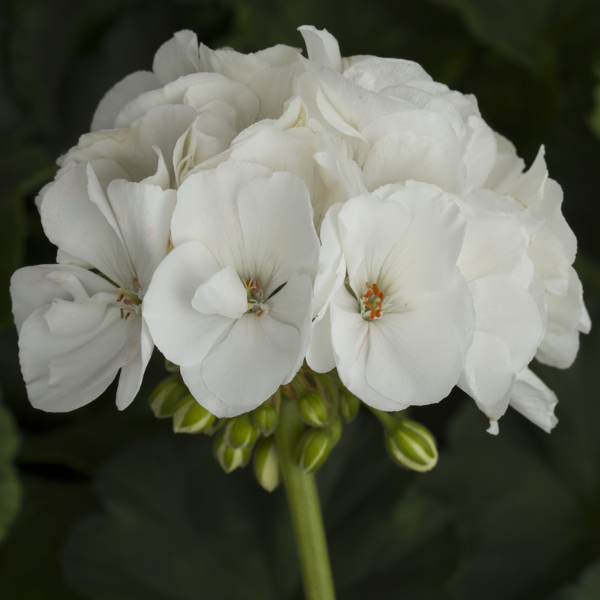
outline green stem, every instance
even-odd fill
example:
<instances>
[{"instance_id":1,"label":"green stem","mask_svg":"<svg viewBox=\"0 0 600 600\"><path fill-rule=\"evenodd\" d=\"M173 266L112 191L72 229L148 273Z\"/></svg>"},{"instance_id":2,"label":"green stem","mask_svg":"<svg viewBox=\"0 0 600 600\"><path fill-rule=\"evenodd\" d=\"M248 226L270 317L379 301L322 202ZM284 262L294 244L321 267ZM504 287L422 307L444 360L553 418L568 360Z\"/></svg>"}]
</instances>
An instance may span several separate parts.
<instances>
[{"instance_id":1,"label":"green stem","mask_svg":"<svg viewBox=\"0 0 600 600\"><path fill-rule=\"evenodd\" d=\"M283 396L280 409L280 420L275 434L279 457L290 508L302 570L305 590L307 600L335 600L335 595L322 517L314 475L305 473L296 465L294 457L296 444L304 430L304 426L297 413L294 401Z\"/></svg>"},{"instance_id":2,"label":"green stem","mask_svg":"<svg viewBox=\"0 0 600 600\"><path fill-rule=\"evenodd\" d=\"M368 407L371 411L385 428L392 426L397 422L397 418L393 415L398 413L393 413L391 414L387 412L376 409L372 407Z\"/></svg>"}]
</instances>

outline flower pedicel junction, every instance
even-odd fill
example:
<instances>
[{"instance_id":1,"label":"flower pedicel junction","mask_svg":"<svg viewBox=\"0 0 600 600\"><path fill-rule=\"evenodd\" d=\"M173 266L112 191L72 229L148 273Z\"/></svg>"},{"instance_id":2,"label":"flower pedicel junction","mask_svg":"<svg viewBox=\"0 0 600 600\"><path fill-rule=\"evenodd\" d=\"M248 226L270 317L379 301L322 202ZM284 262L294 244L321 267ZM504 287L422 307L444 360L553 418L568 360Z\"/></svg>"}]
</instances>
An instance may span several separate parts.
<instances>
[{"instance_id":1,"label":"flower pedicel junction","mask_svg":"<svg viewBox=\"0 0 600 600\"><path fill-rule=\"evenodd\" d=\"M123 410L135 399L155 344L171 371L149 400L157 418L172 418L175 432L214 434L214 455L227 473L253 462L257 481L270 492L283 481L288 493L308 599L335 597L314 477L362 403L381 420L390 457L403 467L426 472L438 462L435 439L424 427L398 413L411 406L438 403L458 385L489 418L491 434L510 405L548 433L555 425L556 395L528 368L532 359L557 368L569 368L577 354L580 334L591 327L575 269L576 239L561 213L562 190L548 175L542 149L528 171L509 141L490 129L480 115L476 100L436 82L415 62L369 56L342 57L331 33L301 26L308 53L282 45L248 55L206 48L191 31L178 32L156 52L152 70L132 73L106 93L95 112L91 130L59 160L57 177L40 192L38 202L44 232L58 249L56 264L26 267L14 273L11 288L22 370L32 405L46 411L67 412L95 400L120 373L115 403Z\"/></svg>"}]
</instances>

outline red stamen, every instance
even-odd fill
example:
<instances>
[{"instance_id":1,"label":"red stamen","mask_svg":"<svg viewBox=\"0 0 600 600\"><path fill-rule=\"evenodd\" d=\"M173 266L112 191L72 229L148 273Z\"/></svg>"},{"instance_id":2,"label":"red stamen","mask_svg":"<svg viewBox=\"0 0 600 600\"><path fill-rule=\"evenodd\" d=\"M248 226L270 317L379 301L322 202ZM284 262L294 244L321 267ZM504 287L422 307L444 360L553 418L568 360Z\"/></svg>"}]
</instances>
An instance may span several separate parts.
<instances>
[{"instance_id":1,"label":"red stamen","mask_svg":"<svg viewBox=\"0 0 600 600\"><path fill-rule=\"evenodd\" d=\"M260 316L266 311L262 310L258 312L256 316L258 317L256 318L258 318L262 317Z\"/></svg>"},{"instance_id":2,"label":"red stamen","mask_svg":"<svg viewBox=\"0 0 600 600\"><path fill-rule=\"evenodd\" d=\"M129 317L131 313L129 312L127 312L124 319L126 321Z\"/></svg>"},{"instance_id":3,"label":"red stamen","mask_svg":"<svg viewBox=\"0 0 600 600\"><path fill-rule=\"evenodd\" d=\"M382 313L381 310L377 310L375 314L376 317L379 318L380 318Z\"/></svg>"},{"instance_id":4,"label":"red stamen","mask_svg":"<svg viewBox=\"0 0 600 600\"><path fill-rule=\"evenodd\" d=\"M123 319L124 319L124 310L122 307L120 310L120 318Z\"/></svg>"},{"instance_id":5,"label":"red stamen","mask_svg":"<svg viewBox=\"0 0 600 600\"><path fill-rule=\"evenodd\" d=\"M374 283L372 287L373 291L376 296L379 296L380 292L379 288L378 288L377 284Z\"/></svg>"},{"instance_id":6,"label":"red stamen","mask_svg":"<svg viewBox=\"0 0 600 600\"><path fill-rule=\"evenodd\" d=\"M117 302L119 302L124 298L124 294L121 293L118 297L117 300Z\"/></svg>"},{"instance_id":7,"label":"red stamen","mask_svg":"<svg viewBox=\"0 0 600 600\"><path fill-rule=\"evenodd\" d=\"M124 304L125 304L129 306L135 306L136 302L128 298L127 298L123 300Z\"/></svg>"},{"instance_id":8,"label":"red stamen","mask_svg":"<svg viewBox=\"0 0 600 600\"><path fill-rule=\"evenodd\" d=\"M371 308L372 306L373 305L369 302L364 302L365 307L367 308Z\"/></svg>"},{"instance_id":9,"label":"red stamen","mask_svg":"<svg viewBox=\"0 0 600 600\"><path fill-rule=\"evenodd\" d=\"M374 307L370 312L370 320L374 320L376 315L376 310Z\"/></svg>"}]
</instances>

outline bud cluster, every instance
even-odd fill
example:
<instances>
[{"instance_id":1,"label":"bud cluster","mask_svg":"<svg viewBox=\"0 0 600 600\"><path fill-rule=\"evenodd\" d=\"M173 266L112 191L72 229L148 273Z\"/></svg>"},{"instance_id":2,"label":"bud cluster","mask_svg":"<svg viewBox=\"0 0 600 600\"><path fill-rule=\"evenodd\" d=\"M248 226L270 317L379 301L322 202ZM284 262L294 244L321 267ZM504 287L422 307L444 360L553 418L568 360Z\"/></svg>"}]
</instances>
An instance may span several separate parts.
<instances>
[{"instance_id":1,"label":"bud cluster","mask_svg":"<svg viewBox=\"0 0 600 600\"><path fill-rule=\"evenodd\" d=\"M167 369L171 374L156 387L149 400L150 407L157 418L172 418L174 432L179 433L214 435L213 452L216 459L226 473L247 466L252 459L256 479L264 489L270 492L277 488L282 480L278 451L274 436L279 420L279 409L283 394L288 402L294 402L298 416L304 426L295 446L294 459L298 467L307 474L315 472L322 466L342 435L343 425L351 423L357 416L361 402L345 388L335 372L320 375L305 367L299 371L291 384L285 386L253 411L231 418L218 418L200 405L190 393L178 371L167 362ZM372 409L384 426L385 446L392 460L402 467L421 472L431 470L437 462L438 456L435 439L427 429L417 422Z\"/></svg>"}]
</instances>

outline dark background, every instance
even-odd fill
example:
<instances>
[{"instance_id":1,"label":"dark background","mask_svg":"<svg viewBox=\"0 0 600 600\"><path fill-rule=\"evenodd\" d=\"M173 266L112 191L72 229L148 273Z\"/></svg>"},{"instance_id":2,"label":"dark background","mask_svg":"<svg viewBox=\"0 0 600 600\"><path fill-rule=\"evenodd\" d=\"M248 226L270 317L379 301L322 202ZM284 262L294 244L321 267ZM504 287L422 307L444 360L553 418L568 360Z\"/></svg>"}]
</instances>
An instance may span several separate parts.
<instances>
[{"instance_id":1,"label":"dark background","mask_svg":"<svg viewBox=\"0 0 600 600\"><path fill-rule=\"evenodd\" d=\"M295 600L303 597L283 489L267 495L253 480L250 468L225 476L213 460L206 436L170 436L170 423L153 419L145 399L165 373L159 356L151 364L144 389L131 407L119 414L114 405L114 388L90 406L66 415L44 414L29 406L20 374L8 292L9 274L22 265L54 262L54 248L45 240L33 201L36 191L54 176L54 160L87 131L97 102L108 88L131 71L150 68L154 51L178 29L191 28L206 45L253 51L278 43L302 46L296 27L304 23L326 28L338 38L343 55L370 54L418 60L435 79L463 92L477 94L484 119L510 139L530 165L540 144L546 144L549 173L565 188L564 212L580 241L577 263L595 328L583 341L578 362L568 371L535 369L559 395L559 424L550 437L511 410L501 421L499 438L485 434L486 420L470 400L455 392L441 404L412 412L436 433L442 451L438 467L428 475L417 475L395 468L384 453L380 428L365 410L349 427L318 476L339 599L592 600L600 598L600 243L598 233L600 210L600 3L595 0L451 0L369 1L179 0L3 0L0 9L0 379L3 396L0 418L0 598L10 600L226 600L230 599Z\"/></svg>"}]
</instances>

